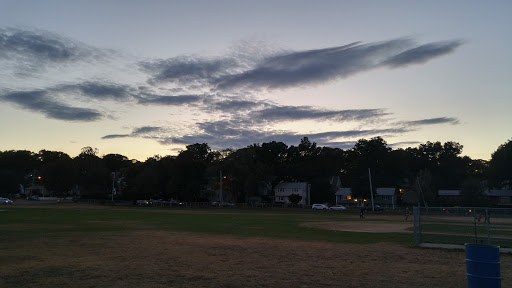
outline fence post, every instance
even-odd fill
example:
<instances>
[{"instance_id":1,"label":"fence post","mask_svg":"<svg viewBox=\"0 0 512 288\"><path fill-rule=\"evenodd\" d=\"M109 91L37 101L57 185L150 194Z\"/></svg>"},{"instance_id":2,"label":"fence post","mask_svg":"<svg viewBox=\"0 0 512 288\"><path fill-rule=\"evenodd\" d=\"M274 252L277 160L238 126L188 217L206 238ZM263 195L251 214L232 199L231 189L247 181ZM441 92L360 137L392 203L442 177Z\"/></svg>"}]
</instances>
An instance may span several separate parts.
<instances>
[{"instance_id":1,"label":"fence post","mask_svg":"<svg viewBox=\"0 0 512 288\"><path fill-rule=\"evenodd\" d=\"M414 206L413 208L414 218L414 245L417 246L420 244L421 240L421 236L420 217L420 207L418 206L419 207Z\"/></svg>"}]
</instances>

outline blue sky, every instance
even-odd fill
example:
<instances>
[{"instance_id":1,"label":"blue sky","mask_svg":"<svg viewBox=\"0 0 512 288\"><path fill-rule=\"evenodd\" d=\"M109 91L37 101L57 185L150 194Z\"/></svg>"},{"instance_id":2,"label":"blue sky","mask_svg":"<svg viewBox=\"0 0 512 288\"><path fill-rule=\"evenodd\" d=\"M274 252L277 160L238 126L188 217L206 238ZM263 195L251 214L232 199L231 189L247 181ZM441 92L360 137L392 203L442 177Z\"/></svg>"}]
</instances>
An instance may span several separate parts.
<instances>
[{"instance_id":1,"label":"blue sky","mask_svg":"<svg viewBox=\"0 0 512 288\"><path fill-rule=\"evenodd\" d=\"M304 135L321 146L349 148L359 139L381 136L394 148L415 147L427 141L455 141L464 145L463 154L476 159L489 159L493 151L511 137L509 126L512 122L510 77L512 64L511 1L505 1L123 1L0 1L0 150L25 149L37 152L42 149L62 151L74 156L85 146L98 147L100 154L117 153L140 160L156 155L175 155L188 144L207 142L213 149L239 148L256 143L279 141L296 146Z\"/></svg>"}]
</instances>

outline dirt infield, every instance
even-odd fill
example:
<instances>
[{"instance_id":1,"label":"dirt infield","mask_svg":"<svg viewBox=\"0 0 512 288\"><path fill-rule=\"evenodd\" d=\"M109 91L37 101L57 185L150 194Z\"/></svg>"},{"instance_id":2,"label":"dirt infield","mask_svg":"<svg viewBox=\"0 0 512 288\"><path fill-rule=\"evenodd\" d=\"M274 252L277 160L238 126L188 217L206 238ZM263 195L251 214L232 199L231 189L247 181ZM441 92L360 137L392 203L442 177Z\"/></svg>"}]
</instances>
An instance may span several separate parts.
<instances>
[{"instance_id":1,"label":"dirt infield","mask_svg":"<svg viewBox=\"0 0 512 288\"><path fill-rule=\"evenodd\" d=\"M466 287L465 260L464 252L414 248L392 243L366 244L355 244L261 238L245 238L221 235L156 231L135 231L131 232L110 232L94 236L80 235L72 239L82 239L77 243L69 243L69 239L41 239L27 243L21 242L16 244L24 247L15 253L5 249L1 258L4 264L0 272L0 287L239 287L420 287ZM504 257L502 261L503 287L511 287L512 257Z\"/></svg>"}]
</instances>

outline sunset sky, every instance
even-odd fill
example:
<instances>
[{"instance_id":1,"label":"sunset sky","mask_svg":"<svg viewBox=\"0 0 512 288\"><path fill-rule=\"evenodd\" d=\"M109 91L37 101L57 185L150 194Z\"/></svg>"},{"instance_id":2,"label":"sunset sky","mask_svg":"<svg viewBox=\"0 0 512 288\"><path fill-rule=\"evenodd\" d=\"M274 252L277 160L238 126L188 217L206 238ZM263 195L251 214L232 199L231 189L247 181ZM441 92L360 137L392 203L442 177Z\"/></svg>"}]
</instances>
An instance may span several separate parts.
<instances>
[{"instance_id":1,"label":"sunset sky","mask_svg":"<svg viewBox=\"0 0 512 288\"><path fill-rule=\"evenodd\" d=\"M143 161L154 155L175 155L188 144L208 143L212 149L241 148L256 143L280 141L296 146L305 135L321 146L351 148L358 139L382 136L392 148L416 147L427 141L456 141L464 146L463 154L476 159L489 159L494 151L512 137L512 16L512 1L202 1L40 1L0 0L0 150L61 151L75 157L85 145L98 148L100 155L115 153Z\"/></svg>"}]
</instances>

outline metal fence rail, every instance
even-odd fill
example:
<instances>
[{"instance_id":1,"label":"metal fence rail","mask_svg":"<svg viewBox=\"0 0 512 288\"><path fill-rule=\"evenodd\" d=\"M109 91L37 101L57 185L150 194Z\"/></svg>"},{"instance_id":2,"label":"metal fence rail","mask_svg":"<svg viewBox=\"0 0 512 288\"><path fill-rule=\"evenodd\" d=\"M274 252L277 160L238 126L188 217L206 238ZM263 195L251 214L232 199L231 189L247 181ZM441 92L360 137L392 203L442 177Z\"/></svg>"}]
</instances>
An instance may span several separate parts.
<instances>
[{"instance_id":1,"label":"metal fence rail","mask_svg":"<svg viewBox=\"0 0 512 288\"><path fill-rule=\"evenodd\" d=\"M512 209L508 208L468 207L414 207L414 235L415 245L419 245L423 243L431 243L463 245L466 243L472 243L489 244L508 248L512 248Z\"/></svg>"}]
</instances>

